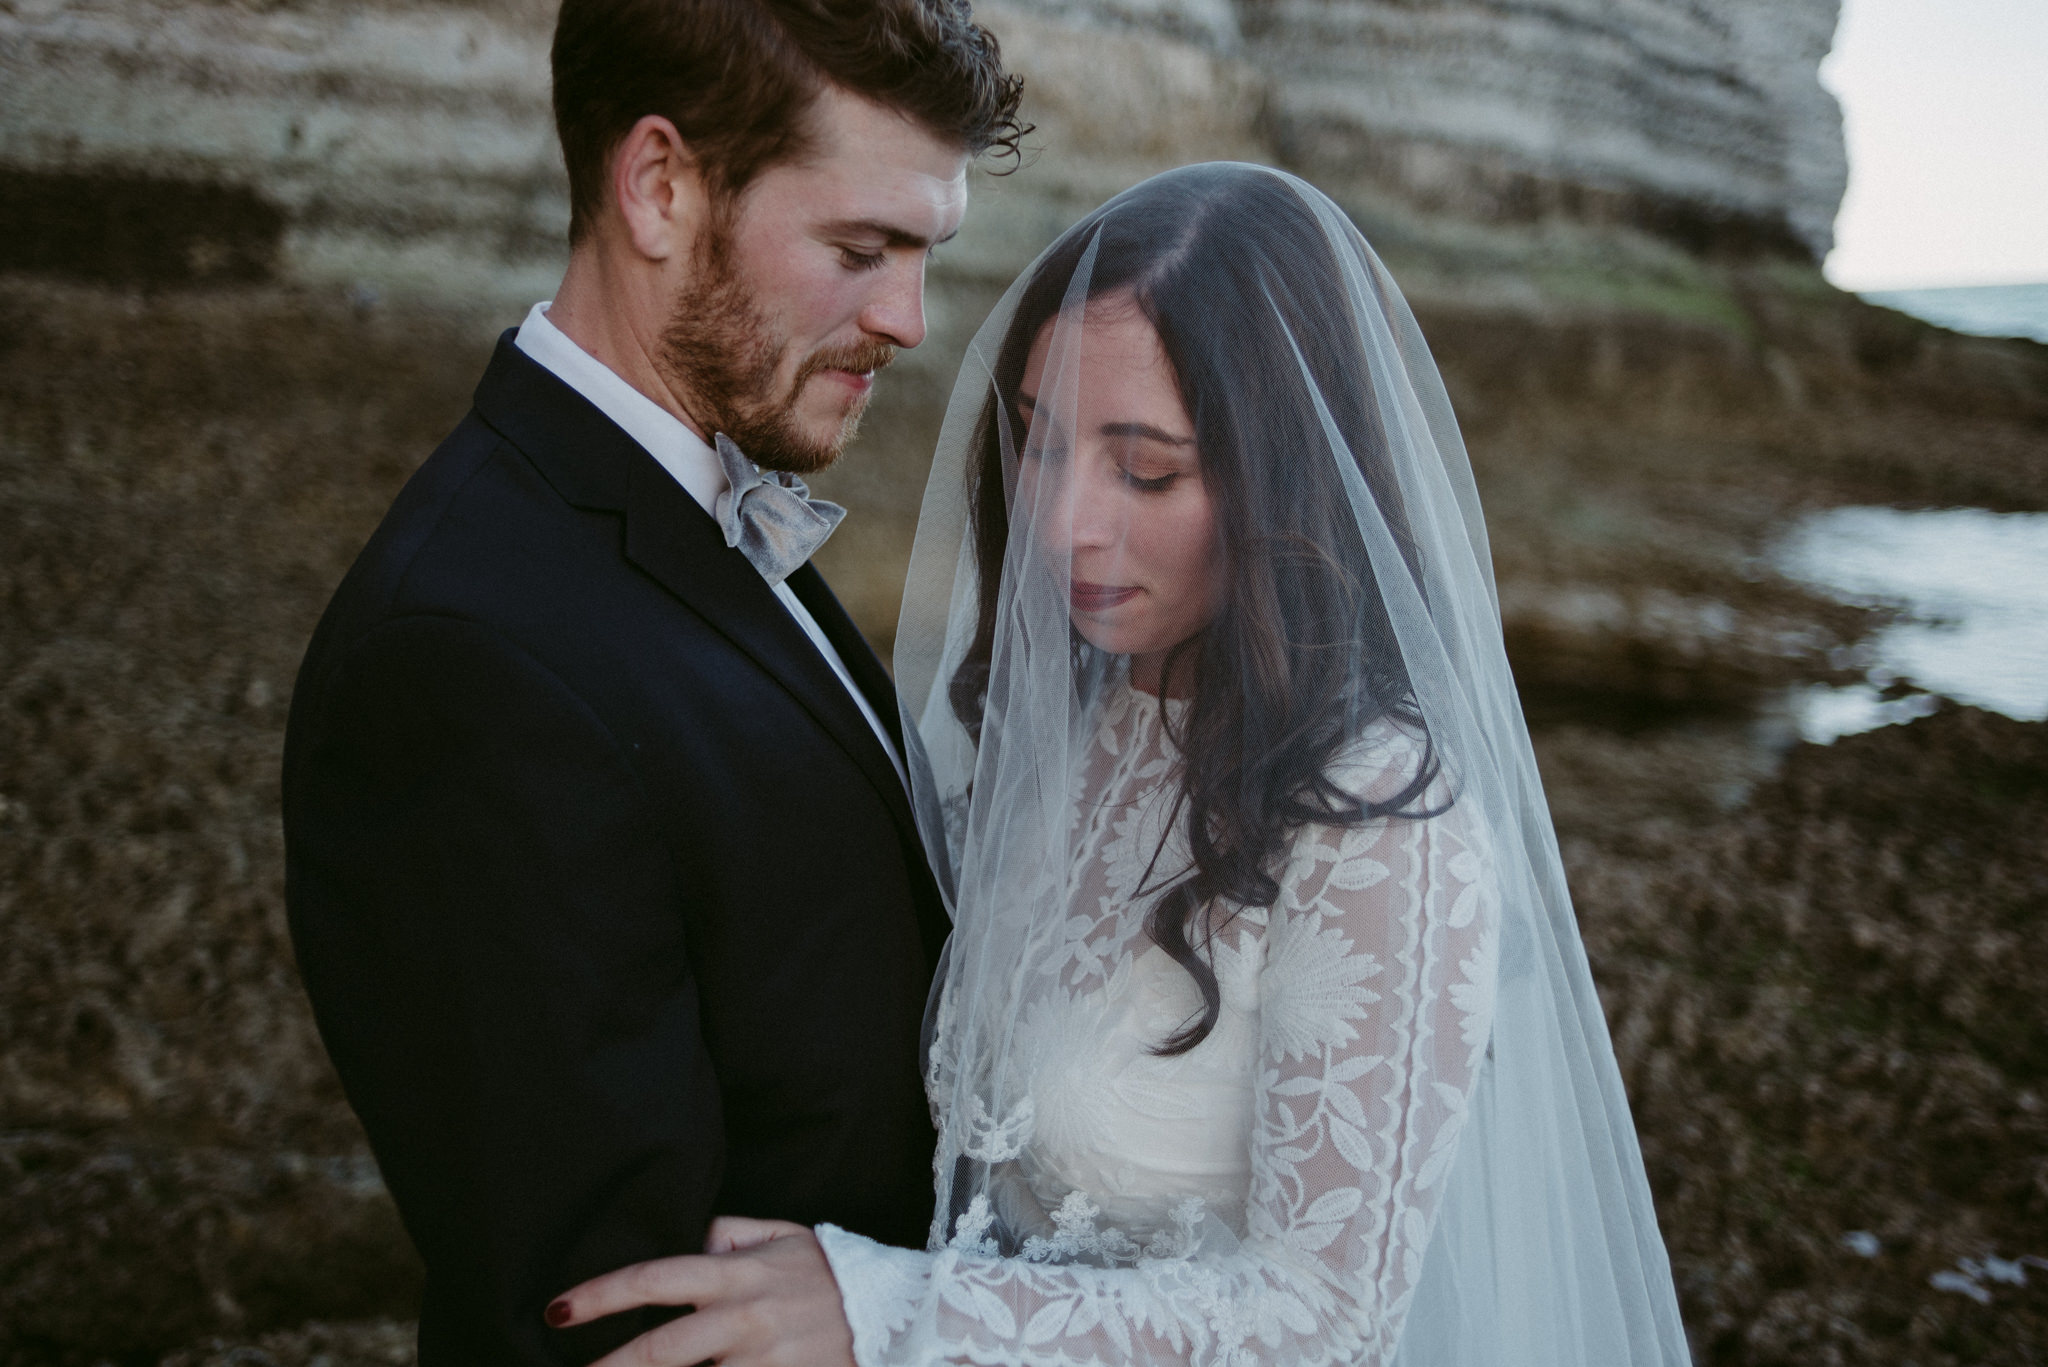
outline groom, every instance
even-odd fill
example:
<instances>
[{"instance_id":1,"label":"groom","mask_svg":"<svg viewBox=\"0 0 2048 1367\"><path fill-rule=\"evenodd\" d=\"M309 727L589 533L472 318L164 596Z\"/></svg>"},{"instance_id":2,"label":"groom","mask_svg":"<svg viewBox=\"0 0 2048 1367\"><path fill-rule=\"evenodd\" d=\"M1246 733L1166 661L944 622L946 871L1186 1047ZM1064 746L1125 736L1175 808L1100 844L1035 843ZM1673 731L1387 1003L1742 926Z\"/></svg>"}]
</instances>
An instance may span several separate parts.
<instances>
[{"instance_id":1,"label":"groom","mask_svg":"<svg viewBox=\"0 0 2048 1367\"><path fill-rule=\"evenodd\" d=\"M564 0L553 45L554 104L572 195L571 260L558 294L500 340L467 416L408 484L336 593L307 653L292 706L284 769L289 914L300 965L325 1041L427 1270L419 1343L422 1365L585 1363L659 1321L631 1314L578 1330L547 1329L543 1307L572 1283L631 1262L702 1249L709 1219L722 1211L838 1225L920 1246L930 1217L932 1144L917 1048L926 992L948 927L910 816L892 686L808 557L842 514L793 479L834 461L892 354L922 341L925 255L962 222L968 161L995 144L1015 149L1017 86L962 0Z\"/></svg>"}]
</instances>

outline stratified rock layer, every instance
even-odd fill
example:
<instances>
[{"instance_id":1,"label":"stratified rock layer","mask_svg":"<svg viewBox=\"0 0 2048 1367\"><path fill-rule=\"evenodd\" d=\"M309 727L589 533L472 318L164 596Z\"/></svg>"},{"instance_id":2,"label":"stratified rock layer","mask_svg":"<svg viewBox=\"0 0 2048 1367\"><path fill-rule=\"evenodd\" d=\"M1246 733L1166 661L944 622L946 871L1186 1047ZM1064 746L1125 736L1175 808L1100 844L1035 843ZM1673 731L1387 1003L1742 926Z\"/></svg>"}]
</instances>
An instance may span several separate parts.
<instances>
[{"instance_id":1,"label":"stratified rock layer","mask_svg":"<svg viewBox=\"0 0 2048 1367\"><path fill-rule=\"evenodd\" d=\"M1528 221L1551 215L1630 223L1678 238L1696 249L1827 252L1846 175L1839 110L1815 76L1833 38L1838 0L1734 0L1709 6L1668 0L1566 0L1417 4L1386 0L1241 0L1248 55L1272 80L1276 145L1283 156L1312 177L1364 183L1457 216Z\"/></svg>"},{"instance_id":2,"label":"stratified rock layer","mask_svg":"<svg viewBox=\"0 0 2048 1367\"><path fill-rule=\"evenodd\" d=\"M986 13L1029 82L1047 153L1021 193L1033 211L971 222L965 253L1008 275L1074 213L1149 171L1190 159L1233 155L1294 165L1322 181L1456 217L1524 222L1550 216L1634 223L1700 246L1825 251L1845 176L1838 114L1815 74L1832 36L1837 0L1736 0L1709 8L1673 0L1410 4L1380 0L1016 0ZM546 98L551 5L539 0L484 7L457 3L176 3L172 0L25 1L0 11L0 188L13 207L0 222L0 264L21 268L23 243L72 273L206 280L266 273L305 283L472 301L528 300L550 289L560 264L567 201ZM107 218L140 193L157 200L155 255L100 241ZM246 210L216 202L219 195L254 197Z\"/></svg>"},{"instance_id":3,"label":"stratified rock layer","mask_svg":"<svg viewBox=\"0 0 2048 1367\"><path fill-rule=\"evenodd\" d=\"M166 184L224 187L270 206L274 221L194 211L154 220L183 250L156 261L138 264L121 252L69 262L67 275L207 282L253 255L277 278L319 286L456 298L542 297L558 278L567 194L548 112L547 42L554 7L539 0L503 5L306 3L257 6L168 0L81 0L17 5L0 13L0 201L9 201L10 232L0 240L0 268L20 268L24 247L95 235L97 213L78 194L119 196L125 183L160 192ZM79 180L70 201L55 177Z\"/></svg>"}]
</instances>

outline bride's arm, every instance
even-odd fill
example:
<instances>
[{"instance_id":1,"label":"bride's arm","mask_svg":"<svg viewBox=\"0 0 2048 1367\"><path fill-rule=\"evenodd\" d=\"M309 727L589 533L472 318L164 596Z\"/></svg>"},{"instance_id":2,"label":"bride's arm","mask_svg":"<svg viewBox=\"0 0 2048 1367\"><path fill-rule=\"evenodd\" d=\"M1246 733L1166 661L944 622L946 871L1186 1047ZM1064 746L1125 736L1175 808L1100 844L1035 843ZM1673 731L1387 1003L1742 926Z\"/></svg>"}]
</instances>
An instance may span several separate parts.
<instances>
[{"instance_id":1,"label":"bride's arm","mask_svg":"<svg viewBox=\"0 0 2048 1367\"><path fill-rule=\"evenodd\" d=\"M889 1248L827 1226L818 1231L842 1293L860 1367L901 1367L946 1362L1025 1367L1130 1364L1383 1362L1390 1357L1416 1280L1490 1026L1498 920L1490 869L1470 814L1455 805L1439 818L1374 823L1354 830L1309 830L1297 840L1269 926L1262 995L1252 1182L1245 1240L1230 1254L1145 1262L1124 1270L1036 1263L955 1249L928 1253Z\"/></svg>"}]
</instances>

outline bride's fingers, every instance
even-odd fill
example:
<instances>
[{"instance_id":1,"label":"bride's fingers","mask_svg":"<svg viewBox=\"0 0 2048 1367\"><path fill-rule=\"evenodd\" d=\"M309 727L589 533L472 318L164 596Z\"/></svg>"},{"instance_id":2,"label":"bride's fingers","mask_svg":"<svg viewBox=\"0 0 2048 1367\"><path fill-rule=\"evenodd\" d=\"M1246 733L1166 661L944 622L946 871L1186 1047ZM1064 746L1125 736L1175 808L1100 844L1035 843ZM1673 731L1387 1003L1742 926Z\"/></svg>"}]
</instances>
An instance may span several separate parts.
<instances>
[{"instance_id":1,"label":"bride's fingers","mask_svg":"<svg viewBox=\"0 0 2048 1367\"><path fill-rule=\"evenodd\" d=\"M574 1287L550 1303L544 1315L549 1326L562 1329L643 1305L696 1305L700 1310L723 1298L730 1278L729 1265L709 1255L691 1255L655 1260L627 1266Z\"/></svg>"},{"instance_id":2,"label":"bride's fingers","mask_svg":"<svg viewBox=\"0 0 2048 1367\"><path fill-rule=\"evenodd\" d=\"M735 1252L777 1239L806 1232L807 1227L787 1221L733 1216L721 1216L713 1219L706 1237L706 1251L712 1255Z\"/></svg>"},{"instance_id":3,"label":"bride's fingers","mask_svg":"<svg viewBox=\"0 0 2048 1367\"><path fill-rule=\"evenodd\" d=\"M728 1312L701 1312L684 1316L641 1335L594 1363L591 1367L693 1367L726 1359L737 1342L737 1317Z\"/></svg>"}]
</instances>

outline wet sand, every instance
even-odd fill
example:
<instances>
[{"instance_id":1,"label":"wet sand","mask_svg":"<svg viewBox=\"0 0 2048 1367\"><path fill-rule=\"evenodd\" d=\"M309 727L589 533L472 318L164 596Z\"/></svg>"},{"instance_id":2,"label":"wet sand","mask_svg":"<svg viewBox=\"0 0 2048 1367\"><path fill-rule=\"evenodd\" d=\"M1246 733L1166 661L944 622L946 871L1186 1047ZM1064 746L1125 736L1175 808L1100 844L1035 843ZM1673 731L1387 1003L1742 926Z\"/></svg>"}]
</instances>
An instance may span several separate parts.
<instances>
[{"instance_id":1,"label":"wet sand","mask_svg":"<svg viewBox=\"0 0 2048 1367\"><path fill-rule=\"evenodd\" d=\"M1842 649L1872 625L1870 615L1813 598L1760 566L1768 539L1800 508L1870 501L2048 509L2048 348L1957 338L1831 294L1789 268L1727 268L1724 315L1695 319L1623 309L1506 311L1425 298L1419 311L1453 392L1488 506L1510 643L1699 1356L1714 1363L2032 1363L2048 1357L2048 1270L2023 1287L1977 1278L1990 1304L1928 1282L1966 1257L2048 1255L2048 1008L2048 728L1957 709L1825 747L1769 745L1751 720L1774 687L1846 676ZM325 597L405 476L466 406L494 321L348 307L271 288L143 295L12 278L0 284L0 1019L0 1364L402 1363L418 1272L312 1032L284 932L275 774L292 673ZM825 567L883 644L932 417L929 393L885 394L838 487L873 526L828 548ZM1842 1246L1851 1230L1876 1236L1873 1258Z\"/></svg>"}]
</instances>

